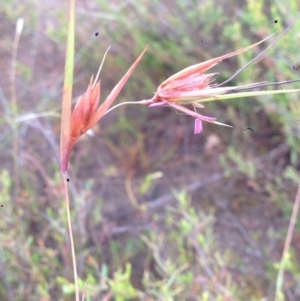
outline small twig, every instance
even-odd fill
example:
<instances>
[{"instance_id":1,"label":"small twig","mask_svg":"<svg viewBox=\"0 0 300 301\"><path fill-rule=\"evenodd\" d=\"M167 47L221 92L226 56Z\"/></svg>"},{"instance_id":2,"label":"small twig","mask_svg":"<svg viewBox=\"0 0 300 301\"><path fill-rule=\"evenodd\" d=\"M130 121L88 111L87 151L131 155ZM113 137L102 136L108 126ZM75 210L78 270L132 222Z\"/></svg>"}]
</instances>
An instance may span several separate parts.
<instances>
[{"instance_id":1,"label":"small twig","mask_svg":"<svg viewBox=\"0 0 300 301\"><path fill-rule=\"evenodd\" d=\"M134 208L137 209L141 211L145 211L146 209L145 205L141 205L139 204L137 199L135 195L133 190L132 185L133 172L131 172L126 176L125 185L126 191L129 198Z\"/></svg>"},{"instance_id":2,"label":"small twig","mask_svg":"<svg viewBox=\"0 0 300 301\"><path fill-rule=\"evenodd\" d=\"M137 200L134 194L132 187L132 180L133 174L131 171L126 177L125 182L125 186L127 194L134 208L139 209L139 205Z\"/></svg>"}]
</instances>

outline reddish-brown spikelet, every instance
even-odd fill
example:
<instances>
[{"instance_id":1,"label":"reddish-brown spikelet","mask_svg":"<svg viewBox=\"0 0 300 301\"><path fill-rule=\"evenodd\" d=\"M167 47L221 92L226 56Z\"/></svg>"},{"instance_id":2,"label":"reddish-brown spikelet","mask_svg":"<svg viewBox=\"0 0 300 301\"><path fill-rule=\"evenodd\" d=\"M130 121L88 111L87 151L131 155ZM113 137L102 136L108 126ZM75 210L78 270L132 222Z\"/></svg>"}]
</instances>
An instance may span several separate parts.
<instances>
[{"instance_id":1,"label":"reddish-brown spikelet","mask_svg":"<svg viewBox=\"0 0 300 301\"><path fill-rule=\"evenodd\" d=\"M73 112L71 122L71 138L70 151L74 145L83 134L90 129L90 122L96 112L99 103L100 91L100 82L97 83L93 89L92 85L93 80L92 78L86 92L78 99Z\"/></svg>"},{"instance_id":2,"label":"reddish-brown spikelet","mask_svg":"<svg viewBox=\"0 0 300 301\"><path fill-rule=\"evenodd\" d=\"M106 113L116 98L139 63L143 56L147 48L144 49L144 50L125 74L110 93L102 104L98 107L100 96L100 82L93 84L93 77L85 93L81 96L78 99L71 117L71 126L70 135L66 140L70 141L63 148L62 152L61 161L61 170L63 174L67 174L69 157L72 150L75 144L81 136L95 125Z\"/></svg>"},{"instance_id":3,"label":"reddish-brown spikelet","mask_svg":"<svg viewBox=\"0 0 300 301\"><path fill-rule=\"evenodd\" d=\"M225 93L233 87L214 88L214 86L210 86L211 82L214 80L213 77L216 74L204 74L207 70L218 64L220 62L225 59L239 54L247 50L256 46L265 41L269 37L258 42L246 47L224 55L209 60L186 68L179 72L173 75L163 82L158 88L156 93L152 99L153 102L159 102L163 101L172 102L179 102L183 99L191 97L191 99L195 98L212 96Z\"/></svg>"},{"instance_id":4,"label":"reddish-brown spikelet","mask_svg":"<svg viewBox=\"0 0 300 301\"><path fill-rule=\"evenodd\" d=\"M203 130L202 121L230 127L231 126L216 121L216 118L202 115L196 112L196 108L204 108L200 103L213 99L215 100L224 98L221 94L226 94L232 98L235 98L239 96L255 96L255 93L238 93L230 94L231 91L259 87L260 84L266 84L266 82L234 87L222 87L225 82L219 85L217 84L213 84L215 73L205 74L205 72L226 58L232 57L244 52L258 45L270 37L268 37L256 43L230 53L188 67L166 79L158 88L153 98L144 102L145 103L152 107L157 106L169 106L195 118L194 134L200 134ZM292 89L287 91L283 90L275 91L265 91L265 93L273 94L278 93L295 92L297 91ZM183 106L189 103L194 109L193 111ZM264 51L255 58L256 60Z\"/></svg>"}]
</instances>

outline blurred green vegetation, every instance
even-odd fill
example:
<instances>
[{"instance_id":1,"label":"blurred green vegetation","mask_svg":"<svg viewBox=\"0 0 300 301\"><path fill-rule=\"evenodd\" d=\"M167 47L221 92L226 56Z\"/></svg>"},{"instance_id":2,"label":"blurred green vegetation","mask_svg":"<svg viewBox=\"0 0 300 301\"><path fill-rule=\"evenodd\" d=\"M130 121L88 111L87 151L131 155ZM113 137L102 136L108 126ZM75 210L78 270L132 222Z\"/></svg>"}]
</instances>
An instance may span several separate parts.
<instances>
[{"instance_id":1,"label":"blurred green vegetation","mask_svg":"<svg viewBox=\"0 0 300 301\"><path fill-rule=\"evenodd\" d=\"M77 145L71 160L72 172L70 185L76 249L81 290L85 290L85 300L207 300L211 301L240 300L273 300L278 267L299 179L300 106L297 93L206 104L205 114L217 117L220 122L232 124L233 129L204 124L204 134L193 138L193 120L164 108L121 107L104 119L95 129L92 137L86 136ZM35 2L10 0L4 2L0 9L1 53L0 63L5 71L0 78L0 95L3 114L0 118L1 142L0 200L2 215L0 222L0 300L73 300L74 289L62 189L58 165L59 120L56 116L60 111L66 32L66 5L58 1ZM105 1L77 2L76 64L75 69L75 97L85 90L91 76L95 72L107 47L113 45L101 73L101 99L103 99L145 46L150 45L146 55L117 101L133 101L151 97L162 80L185 67L244 47L286 28L300 9L298 1L292 0L283 5L282 1L252 0L192 1ZM239 74L229 85L240 85L267 80L271 82L299 78L299 72L299 45L300 19L290 31L258 61ZM8 75L15 23L20 16L26 20L18 51L17 78L19 149L20 188L16 191L13 177L10 96ZM284 283L284 300L299 300L299 221L297 224ZM223 62L213 70L219 71L218 82L224 81L266 47L267 42L255 49ZM248 127L253 128L254 132L244 131ZM288 86L300 87L297 82ZM190 183L198 183L197 190Z\"/></svg>"}]
</instances>

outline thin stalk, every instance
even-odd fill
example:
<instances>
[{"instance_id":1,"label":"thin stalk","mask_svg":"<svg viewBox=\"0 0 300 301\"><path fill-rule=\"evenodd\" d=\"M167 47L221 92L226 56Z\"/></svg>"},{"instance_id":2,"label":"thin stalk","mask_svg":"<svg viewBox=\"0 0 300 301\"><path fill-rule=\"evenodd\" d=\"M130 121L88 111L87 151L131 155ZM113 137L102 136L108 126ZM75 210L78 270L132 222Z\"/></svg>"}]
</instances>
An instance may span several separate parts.
<instances>
[{"instance_id":1,"label":"thin stalk","mask_svg":"<svg viewBox=\"0 0 300 301\"><path fill-rule=\"evenodd\" d=\"M64 189L67 212L68 227L69 233L72 257L73 271L74 278L75 292L76 301L79 301L79 292L77 271L75 251L72 229L70 211L70 206L68 189L67 182L69 181L68 176L68 150L70 147L71 120L72 94L73 79L74 67L74 56L75 34L75 0L69 0L69 6L68 29L67 41L66 56L65 66L64 81L63 93L62 106L61 129L60 154L61 156L60 162L61 172L63 176L64 184Z\"/></svg>"},{"instance_id":2,"label":"thin stalk","mask_svg":"<svg viewBox=\"0 0 300 301\"><path fill-rule=\"evenodd\" d=\"M284 274L285 269L286 265L289 260L289 252L292 238L295 225L299 209L300 203L300 181L299 184L297 194L295 200L291 217L288 229L288 231L280 264L276 282L276 286L275 301L280 301L284 300L284 298L282 290Z\"/></svg>"},{"instance_id":3,"label":"thin stalk","mask_svg":"<svg viewBox=\"0 0 300 301\"><path fill-rule=\"evenodd\" d=\"M70 241L72 257L73 271L74 279L75 291L76 301L79 301L79 292L78 281L77 268L75 251L74 244L73 234L71 221L70 210L69 194L67 182L68 181L64 180L64 187L66 206L67 216L68 226Z\"/></svg>"},{"instance_id":4,"label":"thin stalk","mask_svg":"<svg viewBox=\"0 0 300 301\"><path fill-rule=\"evenodd\" d=\"M142 100L140 101L135 101L123 102L116 105L112 107L108 110L106 111L104 115L105 115L118 107L125 105L132 104L148 105L151 104L151 100Z\"/></svg>"},{"instance_id":5,"label":"thin stalk","mask_svg":"<svg viewBox=\"0 0 300 301\"><path fill-rule=\"evenodd\" d=\"M247 86L239 88L240 87L233 88L233 89L228 91L228 93L234 92L237 91L249 90L263 87L274 86L283 85L298 82L300 82L300 79L295 79L297 80L289 80L278 82L264 82L256 84L252 84L247 87Z\"/></svg>"},{"instance_id":6,"label":"thin stalk","mask_svg":"<svg viewBox=\"0 0 300 301\"><path fill-rule=\"evenodd\" d=\"M18 113L17 107L16 84L16 75L17 57L17 53L20 37L23 30L24 20L23 18L19 18L17 22L15 35L13 43L11 68L10 79L11 106L12 116L11 124L13 135L13 161L14 183L14 197L17 197L19 188L19 178L18 157L19 148L18 133L18 127L17 123Z\"/></svg>"},{"instance_id":7,"label":"thin stalk","mask_svg":"<svg viewBox=\"0 0 300 301\"><path fill-rule=\"evenodd\" d=\"M69 176L67 175L68 159L68 150L70 146L71 121L72 97L73 76L74 70L74 56L75 34L75 0L69 0L69 12L68 29L67 44L66 55L65 70L64 81L63 94L62 107L61 130L61 136L60 151L61 157L60 161L61 171L65 179Z\"/></svg>"}]
</instances>

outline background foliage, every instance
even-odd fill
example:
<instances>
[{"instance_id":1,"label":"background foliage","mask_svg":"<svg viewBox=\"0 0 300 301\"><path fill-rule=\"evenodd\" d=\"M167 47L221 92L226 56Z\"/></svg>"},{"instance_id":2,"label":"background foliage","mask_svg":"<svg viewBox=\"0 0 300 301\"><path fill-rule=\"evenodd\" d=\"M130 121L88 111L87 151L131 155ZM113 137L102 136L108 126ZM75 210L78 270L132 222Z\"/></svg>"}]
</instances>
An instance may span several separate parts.
<instances>
[{"instance_id":1,"label":"background foliage","mask_svg":"<svg viewBox=\"0 0 300 301\"><path fill-rule=\"evenodd\" d=\"M299 96L290 94L206 104L204 112L232 125L233 130L205 123L204 134L193 136L193 120L166 108L122 107L110 114L76 145L71 161L71 191L77 260L82 289L88 280L85 300L273 300L275 282L299 176ZM1 209L0 230L0 300L72 300L74 291L59 165L59 125L66 33L67 4L60 1L2 1L0 11L0 62L1 66L0 89L1 110L0 123L1 154L0 191ZM196 1L189 0L167 1L109 1L96 0L77 2L76 54L74 96L82 94L91 76L95 72L107 47L113 45L102 70L102 100L146 45L151 46L119 98L118 102L148 99L162 80L187 66L246 46L274 33L282 31L300 10L296 0L289 0L285 6L281 1L248 0ZM300 20L263 58L244 71L229 84L239 85L267 80L271 82L298 78L300 70L299 44ZM298 300L300 296L299 283L299 222L295 232L284 284L285 300ZM220 73L217 81L222 82L267 46L261 45L255 49L221 63L215 70ZM25 26L19 43L15 83L10 81L12 49L16 22L19 17L24 17ZM17 94L17 120L13 118L10 84L15 85ZM17 169L13 169L13 143L18 138ZM17 128L17 138L13 134Z\"/></svg>"}]
</instances>

